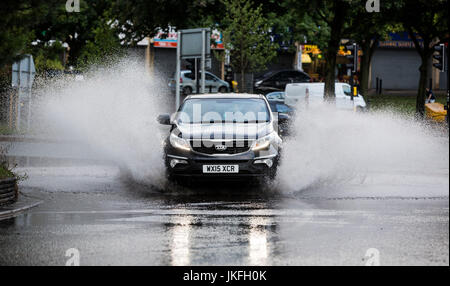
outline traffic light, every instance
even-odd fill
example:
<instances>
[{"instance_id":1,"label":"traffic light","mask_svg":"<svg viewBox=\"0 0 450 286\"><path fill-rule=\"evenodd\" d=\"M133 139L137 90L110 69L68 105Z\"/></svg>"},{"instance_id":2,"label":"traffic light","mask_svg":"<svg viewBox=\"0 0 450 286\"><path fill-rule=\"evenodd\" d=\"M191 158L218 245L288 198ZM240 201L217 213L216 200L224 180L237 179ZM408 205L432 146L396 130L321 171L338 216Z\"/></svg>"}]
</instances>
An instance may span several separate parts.
<instances>
[{"instance_id":1,"label":"traffic light","mask_svg":"<svg viewBox=\"0 0 450 286\"><path fill-rule=\"evenodd\" d=\"M349 60L350 58L350 63L349 63L346 65L348 69L350 69L352 73L356 73L357 72L358 62L358 47L356 43L354 43L354 44L346 46L347 51L350 51L351 53L351 54L346 56Z\"/></svg>"},{"instance_id":2,"label":"traffic light","mask_svg":"<svg viewBox=\"0 0 450 286\"><path fill-rule=\"evenodd\" d=\"M440 46L436 46L434 47L435 53L433 56L434 59L438 61L435 63L433 63L433 66L442 72L445 72L445 57L448 56L446 53L445 45L443 44L438 45Z\"/></svg>"},{"instance_id":3,"label":"traffic light","mask_svg":"<svg viewBox=\"0 0 450 286\"><path fill-rule=\"evenodd\" d=\"M231 84L231 83L233 80L233 73L231 65L225 65L224 70L225 68L225 73L224 78L225 76L225 81Z\"/></svg>"}]
</instances>

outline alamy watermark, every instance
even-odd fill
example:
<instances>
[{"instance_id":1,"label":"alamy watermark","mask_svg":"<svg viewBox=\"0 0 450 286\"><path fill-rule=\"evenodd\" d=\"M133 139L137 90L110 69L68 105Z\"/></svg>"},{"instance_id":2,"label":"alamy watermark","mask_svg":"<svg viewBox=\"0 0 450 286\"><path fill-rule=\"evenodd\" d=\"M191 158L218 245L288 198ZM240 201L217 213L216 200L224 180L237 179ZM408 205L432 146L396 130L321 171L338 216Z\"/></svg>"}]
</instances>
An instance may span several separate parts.
<instances>
[{"instance_id":1,"label":"alamy watermark","mask_svg":"<svg viewBox=\"0 0 450 286\"><path fill-rule=\"evenodd\" d=\"M67 0L65 6L65 8L68 13L79 12L80 12L80 0Z\"/></svg>"},{"instance_id":2,"label":"alamy watermark","mask_svg":"<svg viewBox=\"0 0 450 286\"><path fill-rule=\"evenodd\" d=\"M366 11L370 13L376 12L376 13L380 12L380 0L367 0L366 5Z\"/></svg>"},{"instance_id":3,"label":"alamy watermark","mask_svg":"<svg viewBox=\"0 0 450 286\"><path fill-rule=\"evenodd\" d=\"M380 266L380 252L378 249L374 248L370 248L366 250L365 256L367 259L365 266Z\"/></svg>"},{"instance_id":4,"label":"alamy watermark","mask_svg":"<svg viewBox=\"0 0 450 286\"><path fill-rule=\"evenodd\" d=\"M65 256L69 258L66 262L65 265L66 266L80 266L80 253L78 249L74 248L69 248L71 249L67 249L65 253Z\"/></svg>"}]
</instances>

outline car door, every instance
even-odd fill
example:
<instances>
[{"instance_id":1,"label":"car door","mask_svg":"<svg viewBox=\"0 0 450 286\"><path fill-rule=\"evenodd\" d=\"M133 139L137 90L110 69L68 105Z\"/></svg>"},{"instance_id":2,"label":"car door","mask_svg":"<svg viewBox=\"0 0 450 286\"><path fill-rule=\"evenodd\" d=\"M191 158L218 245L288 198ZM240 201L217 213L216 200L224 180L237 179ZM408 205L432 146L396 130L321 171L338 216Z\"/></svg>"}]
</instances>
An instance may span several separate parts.
<instances>
[{"instance_id":1,"label":"car door","mask_svg":"<svg viewBox=\"0 0 450 286\"><path fill-rule=\"evenodd\" d=\"M212 92L210 93L218 92L218 81L216 77L209 73L205 73L205 92Z\"/></svg>"}]
</instances>

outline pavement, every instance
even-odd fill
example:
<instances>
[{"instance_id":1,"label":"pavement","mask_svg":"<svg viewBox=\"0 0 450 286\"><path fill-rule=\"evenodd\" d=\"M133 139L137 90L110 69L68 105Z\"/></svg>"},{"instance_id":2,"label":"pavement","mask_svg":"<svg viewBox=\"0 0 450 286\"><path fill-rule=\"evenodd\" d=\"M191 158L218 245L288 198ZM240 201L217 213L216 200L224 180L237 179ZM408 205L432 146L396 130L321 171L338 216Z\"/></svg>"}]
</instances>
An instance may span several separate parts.
<instances>
[{"instance_id":1,"label":"pavement","mask_svg":"<svg viewBox=\"0 0 450 286\"><path fill-rule=\"evenodd\" d=\"M81 158L75 145L65 149L52 143L14 144L11 160L20 159L17 171L29 177L19 185L22 199L41 203L25 212L17 213L11 218L0 221L0 265L64 265L69 262L74 251L78 254L80 265L355 265L375 264L386 265L449 265L449 196L403 196L391 197L373 192L366 196L357 196L345 191L363 186L337 186L338 190L307 193L301 192L288 193L270 186L258 187L240 184L200 185L188 188L167 184L143 183L125 175L122 170L110 162L90 156L87 150ZM54 149L58 156L47 154ZM339 197L339 190L345 195Z\"/></svg>"},{"instance_id":2,"label":"pavement","mask_svg":"<svg viewBox=\"0 0 450 286\"><path fill-rule=\"evenodd\" d=\"M13 218L22 214L37 206L43 202L40 199L32 198L22 194L18 200L18 201L11 204L5 205L0 206L0 221Z\"/></svg>"}]
</instances>

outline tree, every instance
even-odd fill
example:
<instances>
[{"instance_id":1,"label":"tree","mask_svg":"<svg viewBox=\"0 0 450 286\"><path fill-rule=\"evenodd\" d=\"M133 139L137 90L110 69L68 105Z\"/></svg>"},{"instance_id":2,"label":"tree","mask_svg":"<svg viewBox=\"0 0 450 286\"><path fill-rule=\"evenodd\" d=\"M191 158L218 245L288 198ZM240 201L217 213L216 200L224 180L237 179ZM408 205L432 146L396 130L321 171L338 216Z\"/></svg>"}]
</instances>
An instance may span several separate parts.
<instances>
[{"instance_id":1,"label":"tree","mask_svg":"<svg viewBox=\"0 0 450 286\"><path fill-rule=\"evenodd\" d=\"M416 117L423 118L425 111L425 104L426 96L425 92L428 76L428 63L434 51L434 46L446 41L448 42L449 35L448 24L448 1L444 0L437 0L433 1L423 0L404 0L402 8L398 14L399 19L412 40L417 51L421 59L421 64L419 68L420 73L420 77L416 103Z\"/></svg>"},{"instance_id":2,"label":"tree","mask_svg":"<svg viewBox=\"0 0 450 286\"><path fill-rule=\"evenodd\" d=\"M34 60L37 73L40 73L45 71L54 70L64 70L63 59L64 52L65 48L60 42L57 41L49 43L40 43L37 45L32 45L29 51L34 56Z\"/></svg>"},{"instance_id":3,"label":"tree","mask_svg":"<svg viewBox=\"0 0 450 286\"><path fill-rule=\"evenodd\" d=\"M303 37L309 35L313 37L307 41L319 39L318 44L320 49L324 51L325 59L325 81L324 98L328 101L334 101L335 97L335 76L336 60L340 45L341 40L350 32L347 25L351 8L352 1L348 0L326 0L322 1L312 0L299 1L291 0L286 5L292 6L295 17L291 18L295 21L299 21L305 26L295 32ZM298 24L293 23L293 25L299 27Z\"/></svg>"},{"instance_id":4,"label":"tree","mask_svg":"<svg viewBox=\"0 0 450 286\"><path fill-rule=\"evenodd\" d=\"M362 52L361 61L359 83L360 81L360 91L363 96L367 96L369 87L369 74L372 57L379 41L387 39L389 32L392 32L401 30L401 26L395 20L395 16L401 6L395 1L383 3L382 10L378 13L367 13L365 6L366 0L359 0L359 4L352 9L350 18L349 27L350 33L349 38L357 42L359 45Z\"/></svg>"},{"instance_id":5,"label":"tree","mask_svg":"<svg viewBox=\"0 0 450 286\"><path fill-rule=\"evenodd\" d=\"M0 17L0 68L3 68L5 64L10 64L15 61L26 48L33 38L33 32L32 30L36 21L42 20L43 16L41 7L46 4L44 0L5 0L1 2Z\"/></svg>"},{"instance_id":6,"label":"tree","mask_svg":"<svg viewBox=\"0 0 450 286\"><path fill-rule=\"evenodd\" d=\"M114 1L112 8L112 17L117 20L124 36L124 41L130 44L136 43L146 37L152 37L161 29L165 30L170 26L177 29L196 28L200 27L211 26L220 21L223 17L224 12L223 5L220 0L193 0L189 1L169 0L150 1L146 0L138 0L134 1Z\"/></svg>"},{"instance_id":7,"label":"tree","mask_svg":"<svg viewBox=\"0 0 450 286\"><path fill-rule=\"evenodd\" d=\"M68 44L70 49L69 53L68 62L71 65L77 65L80 54L87 43L95 41L95 35L94 30L103 25L104 15L105 11L109 11L112 6L112 1L108 0L104 0L80 1L80 13L70 13L66 11L65 4L66 1L50 0L45 3L46 7L43 10L45 17L35 25L35 38L41 42L46 43L52 40Z\"/></svg>"},{"instance_id":8,"label":"tree","mask_svg":"<svg viewBox=\"0 0 450 286\"><path fill-rule=\"evenodd\" d=\"M226 12L221 29L223 34L223 40L226 49L230 50L230 54L231 64L234 69L240 72L241 78L241 90L245 93L245 73L249 72L258 71L265 68L266 66L276 55L277 44L272 43L271 38L269 25L262 13L262 4L254 9L252 1L244 0L223 0L225 6Z\"/></svg>"},{"instance_id":9,"label":"tree","mask_svg":"<svg viewBox=\"0 0 450 286\"><path fill-rule=\"evenodd\" d=\"M86 40L86 45L81 50L77 62L78 66L82 68L92 64L99 64L109 60L115 57L119 57L124 54L124 50L122 46L121 41L118 35L120 30L115 22L111 18L107 10L96 28L95 26L92 30L93 40Z\"/></svg>"}]
</instances>

